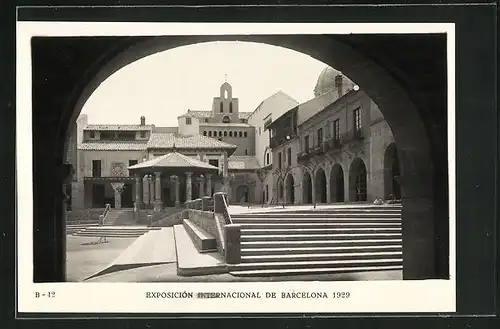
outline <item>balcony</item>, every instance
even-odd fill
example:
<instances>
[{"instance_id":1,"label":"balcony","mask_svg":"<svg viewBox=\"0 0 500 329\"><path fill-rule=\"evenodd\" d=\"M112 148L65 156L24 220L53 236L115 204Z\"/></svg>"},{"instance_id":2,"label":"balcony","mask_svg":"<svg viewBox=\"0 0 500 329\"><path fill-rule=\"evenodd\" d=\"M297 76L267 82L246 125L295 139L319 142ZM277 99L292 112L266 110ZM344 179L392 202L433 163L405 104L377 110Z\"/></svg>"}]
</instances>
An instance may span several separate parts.
<instances>
[{"instance_id":1,"label":"balcony","mask_svg":"<svg viewBox=\"0 0 500 329\"><path fill-rule=\"evenodd\" d=\"M270 139L270 145L271 149L273 149L291 140L297 136L292 132L287 133L289 134L282 134L275 136Z\"/></svg>"},{"instance_id":2,"label":"balcony","mask_svg":"<svg viewBox=\"0 0 500 329\"><path fill-rule=\"evenodd\" d=\"M324 147L325 151L335 152L336 151L340 151L342 148L342 143L340 139L337 139L331 138L324 142Z\"/></svg>"},{"instance_id":3,"label":"balcony","mask_svg":"<svg viewBox=\"0 0 500 329\"><path fill-rule=\"evenodd\" d=\"M308 151L301 152L298 154L297 155L297 160L300 161L305 161L311 157L313 153L312 154L311 150L306 150Z\"/></svg>"},{"instance_id":4,"label":"balcony","mask_svg":"<svg viewBox=\"0 0 500 329\"><path fill-rule=\"evenodd\" d=\"M353 130L346 133L342 136L342 144L351 143L358 143L363 142L365 137L364 138L363 130Z\"/></svg>"}]
</instances>

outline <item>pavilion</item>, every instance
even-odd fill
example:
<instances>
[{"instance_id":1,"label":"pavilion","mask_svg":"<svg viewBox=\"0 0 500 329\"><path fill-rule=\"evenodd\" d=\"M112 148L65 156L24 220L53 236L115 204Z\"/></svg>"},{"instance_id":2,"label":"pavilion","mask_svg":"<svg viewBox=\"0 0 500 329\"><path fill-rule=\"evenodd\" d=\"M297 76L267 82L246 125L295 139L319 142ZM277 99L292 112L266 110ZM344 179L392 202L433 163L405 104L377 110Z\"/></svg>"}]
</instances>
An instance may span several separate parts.
<instances>
[{"instance_id":1,"label":"pavilion","mask_svg":"<svg viewBox=\"0 0 500 329\"><path fill-rule=\"evenodd\" d=\"M199 190L196 196L212 195L212 175L217 175L219 172L219 168L204 162L182 154L177 152L174 147L173 152L164 155L157 158L153 159L134 165L128 167L129 172L135 176L136 188L136 192L134 206L134 211L138 212L142 205L141 198L143 194L141 190L143 178L147 176L153 178L154 208L155 211L162 211L165 201L172 200L176 208L180 205L182 198L189 202L192 198L194 184ZM195 185L194 182L199 183Z\"/></svg>"}]
</instances>

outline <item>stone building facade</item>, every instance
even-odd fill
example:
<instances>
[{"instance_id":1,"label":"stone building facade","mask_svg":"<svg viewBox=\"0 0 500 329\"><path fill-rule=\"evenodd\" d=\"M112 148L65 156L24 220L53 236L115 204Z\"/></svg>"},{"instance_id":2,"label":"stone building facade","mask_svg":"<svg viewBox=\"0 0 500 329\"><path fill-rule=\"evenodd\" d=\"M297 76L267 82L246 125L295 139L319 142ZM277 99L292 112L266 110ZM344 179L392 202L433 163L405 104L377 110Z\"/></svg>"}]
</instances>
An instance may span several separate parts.
<instances>
[{"instance_id":1,"label":"stone building facade","mask_svg":"<svg viewBox=\"0 0 500 329\"><path fill-rule=\"evenodd\" d=\"M178 118L178 127L156 127L141 117L138 125L89 125L86 115L80 116L74 129L72 144L76 139L78 147L68 152L68 157L78 169L70 190L72 208L102 208L105 202L113 204L114 186L118 182L124 186L119 204L124 207L133 207L133 200L136 193L135 180L128 173L127 167L176 151L219 168L219 176L211 178L212 191L225 191L232 203L294 204L369 201L390 195L399 198L400 190L398 181L399 169L397 151L391 131L378 108L367 95L339 72L327 66L320 75L314 90L314 98L301 104L281 91L267 98L252 112L240 112L238 98L233 95L231 85L226 82L220 86L220 94L213 98L211 109L204 111L190 109ZM151 199L151 180L144 176L141 189L144 204L148 205ZM173 205L168 190L161 188L165 206ZM192 191L199 190L195 179ZM181 203L187 196L181 192Z\"/></svg>"}]
</instances>

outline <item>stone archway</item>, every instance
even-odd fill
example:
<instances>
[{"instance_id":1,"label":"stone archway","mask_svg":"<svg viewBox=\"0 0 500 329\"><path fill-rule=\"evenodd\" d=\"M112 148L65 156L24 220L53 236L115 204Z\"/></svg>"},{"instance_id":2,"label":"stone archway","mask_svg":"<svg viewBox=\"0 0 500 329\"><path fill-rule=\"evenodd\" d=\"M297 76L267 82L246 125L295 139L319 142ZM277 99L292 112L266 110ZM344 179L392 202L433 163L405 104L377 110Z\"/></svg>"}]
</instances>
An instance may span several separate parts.
<instances>
[{"instance_id":1,"label":"stone archway","mask_svg":"<svg viewBox=\"0 0 500 329\"><path fill-rule=\"evenodd\" d=\"M316 198L316 203L326 203L327 201L327 188L326 175L323 169L319 168L316 172L315 179L315 186L314 190Z\"/></svg>"},{"instance_id":2,"label":"stone archway","mask_svg":"<svg viewBox=\"0 0 500 329\"><path fill-rule=\"evenodd\" d=\"M303 201L302 199L303 204L312 204L313 202L313 189L311 175L308 171L304 170L303 175L302 189L302 193Z\"/></svg>"},{"instance_id":3,"label":"stone archway","mask_svg":"<svg viewBox=\"0 0 500 329\"><path fill-rule=\"evenodd\" d=\"M245 203L249 202L249 190L248 186L245 185L241 185L236 188L236 202L239 203Z\"/></svg>"},{"instance_id":4,"label":"stone archway","mask_svg":"<svg viewBox=\"0 0 500 329\"><path fill-rule=\"evenodd\" d=\"M363 201L367 201L367 173L366 166L363 160L359 158L355 158L352 162L350 166L349 173L349 201L353 201L358 202Z\"/></svg>"},{"instance_id":5,"label":"stone archway","mask_svg":"<svg viewBox=\"0 0 500 329\"><path fill-rule=\"evenodd\" d=\"M397 148L396 143L392 142L387 148L384 155L384 196L389 199L395 198L396 199L401 199L401 186L400 182L401 174L400 168Z\"/></svg>"},{"instance_id":6,"label":"stone archway","mask_svg":"<svg viewBox=\"0 0 500 329\"><path fill-rule=\"evenodd\" d=\"M341 165L337 163L332 168L330 176L330 189L331 201L332 203L339 202L345 202L344 181L344 172Z\"/></svg>"},{"instance_id":7,"label":"stone archway","mask_svg":"<svg viewBox=\"0 0 500 329\"><path fill-rule=\"evenodd\" d=\"M35 155L40 174L36 174L34 190L35 202L40 205L54 205L53 210L46 210L54 219L54 227L36 231L38 235L52 234L54 241L64 241L64 213L56 214L56 209L63 208L60 193L64 178L46 180L47 172L56 173L62 165L68 145L69 128L75 121L84 103L102 81L124 66L134 61L157 52L177 47L206 41L233 40L260 42L289 48L309 55L341 71L358 84L379 107L389 125L398 144L401 174L401 187L403 210L404 278L436 278L436 264L446 264L449 249L435 246L435 241L439 239L446 247L448 235L447 179L443 179L448 170L446 157L447 137L445 124L435 124L443 119L434 108L446 114L446 101L434 106L432 101L420 101L427 98L418 88L413 88L411 83L404 83L406 76L419 75L414 71L400 73L391 66L396 64L388 51L383 61L375 62L372 58L383 41L377 40L373 43L359 44L356 51L351 45L351 36L299 35L265 36L208 36L125 38L115 41L105 40L81 41L87 43L84 49L92 49L84 59L75 56L74 61L87 61L71 72L71 77L66 77L64 64L56 60L48 69L33 73L34 82L46 79L45 72L60 72L48 79L53 85L57 79L62 79L60 86L70 85L75 86L68 90L55 89L58 93L48 94L44 83L34 83L33 97L38 99L34 104L34 112L50 109L52 119L48 122L41 120L36 122L33 128L36 144ZM48 62L47 58L57 57L57 51L44 56L37 56L47 48L47 53L54 50L35 40L32 44L34 68ZM60 127L51 134L43 136L43 125ZM64 247L60 249L53 244L53 254L64 260ZM72 52L82 50L72 42L64 53L70 57ZM448 276L447 266L438 265L443 276ZM50 101L55 98L67 100L59 103ZM424 231L413 225L415 221L419 222ZM35 249L35 263L41 257ZM92 42L99 43L99 47L87 46ZM414 62L418 62L418 54L412 54ZM395 44L388 36L386 44ZM440 96L428 96L439 101ZM435 257L439 254L439 262ZM62 68L52 68L58 65Z\"/></svg>"},{"instance_id":8,"label":"stone archway","mask_svg":"<svg viewBox=\"0 0 500 329\"><path fill-rule=\"evenodd\" d=\"M286 183L286 203L294 204L295 202L294 183L294 179L292 174L289 174L286 179L285 181Z\"/></svg>"}]
</instances>

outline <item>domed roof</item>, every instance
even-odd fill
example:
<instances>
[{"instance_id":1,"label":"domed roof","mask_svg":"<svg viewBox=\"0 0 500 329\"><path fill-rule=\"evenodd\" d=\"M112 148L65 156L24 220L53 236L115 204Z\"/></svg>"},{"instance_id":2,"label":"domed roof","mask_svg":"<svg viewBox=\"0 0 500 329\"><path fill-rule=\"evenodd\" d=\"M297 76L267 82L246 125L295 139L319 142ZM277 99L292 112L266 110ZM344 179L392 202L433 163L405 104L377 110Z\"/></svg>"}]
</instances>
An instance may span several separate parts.
<instances>
[{"instance_id":1,"label":"domed roof","mask_svg":"<svg viewBox=\"0 0 500 329\"><path fill-rule=\"evenodd\" d=\"M321 95L334 89L335 89L335 77L342 74L340 72L336 70L329 66L328 66L323 69L318 78L317 81L316 85L314 89L314 93L315 97L317 97Z\"/></svg>"}]
</instances>

